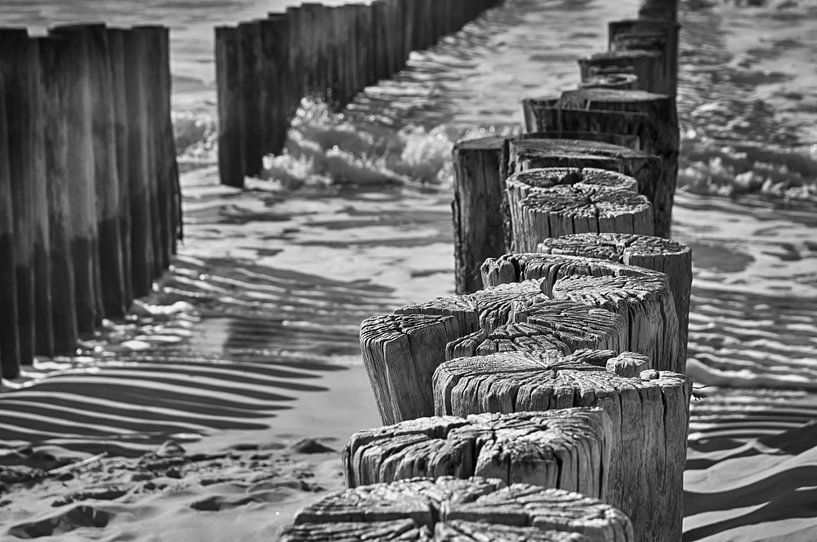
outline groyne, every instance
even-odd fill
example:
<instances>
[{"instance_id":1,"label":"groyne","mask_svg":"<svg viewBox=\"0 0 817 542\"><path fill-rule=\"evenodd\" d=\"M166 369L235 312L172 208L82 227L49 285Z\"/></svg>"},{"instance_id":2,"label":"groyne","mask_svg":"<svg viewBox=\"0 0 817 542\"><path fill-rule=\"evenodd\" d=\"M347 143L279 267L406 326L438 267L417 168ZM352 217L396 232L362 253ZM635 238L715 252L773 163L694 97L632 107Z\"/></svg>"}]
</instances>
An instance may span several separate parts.
<instances>
[{"instance_id":1,"label":"groyne","mask_svg":"<svg viewBox=\"0 0 817 542\"><path fill-rule=\"evenodd\" d=\"M80 335L93 332L103 319L123 316L134 298L150 293L153 281L168 267L181 233L181 198L170 110L169 30L161 26L108 28L103 23L52 27L46 36L30 36L25 28L0 28L0 289L0 356L3 378L13 378L38 355L73 354Z\"/></svg>"},{"instance_id":2,"label":"groyne","mask_svg":"<svg viewBox=\"0 0 817 542\"><path fill-rule=\"evenodd\" d=\"M312 2L289 8L283 13L270 13L266 18L215 28L216 79L218 96L218 161L221 184L243 188L245 176L256 176L262 172L264 155L282 153L290 121L304 96L316 96L336 107L342 107L367 86L394 75L405 66L411 51L428 48L445 36L457 31L485 10L500 5L503 0L375 0L370 3L332 6Z\"/></svg>"}]
</instances>

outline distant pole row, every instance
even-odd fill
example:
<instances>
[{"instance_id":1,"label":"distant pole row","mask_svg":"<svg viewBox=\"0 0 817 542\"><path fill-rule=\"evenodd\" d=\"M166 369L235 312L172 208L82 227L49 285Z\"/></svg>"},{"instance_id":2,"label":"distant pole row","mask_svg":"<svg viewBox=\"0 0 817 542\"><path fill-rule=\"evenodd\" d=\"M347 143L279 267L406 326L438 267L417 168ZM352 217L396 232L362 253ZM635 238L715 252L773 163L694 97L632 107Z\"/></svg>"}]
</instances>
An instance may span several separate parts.
<instances>
[{"instance_id":1,"label":"distant pole row","mask_svg":"<svg viewBox=\"0 0 817 542\"><path fill-rule=\"evenodd\" d=\"M25 29L0 28L0 308L0 359L3 378L13 378L37 355L65 354L75 350L80 333L93 332L104 317L122 316L135 298L148 294L155 279L168 267L181 230L181 199L170 111L169 35L166 28L149 26L121 30L95 24L54 27L46 37L30 37Z\"/></svg>"},{"instance_id":2,"label":"distant pole row","mask_svg":"<svg viewBox=\"0 0 817 542\"><path fill-rule=\"evenodd\" d=\"M502 0L375 0L369 4L350 4L332 7L316 3L308 3L287 9L285 13L272 13L265 19L241 23L236 27L216 27L215 41L219 118L219 173L222 184L243 188L245 177L261 173L263 155L282 153L289 124L303 97L315 94L335 106L343 106L366 87L395 74L405 66L411 51L429 47L446 35L455 32L486 9L500 5Z\"/></svg>"}]
</instances>

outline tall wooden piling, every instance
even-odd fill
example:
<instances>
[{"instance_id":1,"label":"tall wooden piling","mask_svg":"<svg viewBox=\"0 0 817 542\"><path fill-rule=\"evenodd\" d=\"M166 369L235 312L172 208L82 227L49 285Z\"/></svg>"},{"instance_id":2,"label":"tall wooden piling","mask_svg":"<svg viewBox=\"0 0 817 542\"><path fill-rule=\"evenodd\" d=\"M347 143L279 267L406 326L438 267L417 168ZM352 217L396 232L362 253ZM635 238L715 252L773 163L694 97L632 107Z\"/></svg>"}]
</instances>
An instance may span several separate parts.
<instances>
[{"instance_id":1,"label":"tall wooden piling","mask_svg":"<svg viewBox=\"0 0 817 542\"><path fill-rule=\"evenodd\" d=\"M48 202L47 174L46 169L45 97L43 74L40 64L40 54L39 47L42 40L32 39L28 42L29 69L31 70L29 99L31 103L33 137L30 152L31 160L28 166L32 170L33 190L33 253L35 316L35 354L49 356L54 354L54 339L51 273L52 274Z\"/></svg>"},{"instance_id":2,"label":"tall wooden piling","mask_svg":"<svg viewBox=\"0 0 817 542\"><path fill-rule=\"evenodd\" d=\"M50 31L50 35L59 37L70 52L66 57L66 68L69 85L66 95L66 106L68 138L72 148L68 161L69 193L69 206L72 216L72 254L74 261L77 324L80 332L92 332L101 317L101 297L97 202L96 203L94 149L94 124L93 83L90 56L91 43L86 33L58 27Z\"/></svg>"},{"instance_id":3,"label":"tall wooden piling","mask_svg":"<svg viewBox=\"0 0 817 542\"><path fill-rule=\"evenodd\" d=\"M134 299L131 236L130 173L129 138L131 134L129 127L126 58L126 49L125 44L127 29L107 29L111 66L112 96L114 108L115 159L117 172L119 201L118 212L122 269L122 292L126 310Z\"/></svg>"},{"instance_id":4,"label":"tall wooden piling","mask_svg":"<svg viewBox=\"0 0 817 542\"><path fill-rule=\"evenodd\" d=\"M69 153L70 142L69 138L68 113L70 102L71 71L70 66L72 52L62 39L52 37L39 39L41 78L43 84L45 153L44 157L45 175L47 183L47 199L50 243L50 261L53 272L51 276L52 314L55 353L64 354L72 352L76 347L78 335L76 300L76 281L74 267L73 247L75 236L70 193L73 189L68 160L73 159L73 152Z\"/></svg>"},{"instance_id":5,"label":"tall wooden piling","mask_svg":"<svg viewBox=\"0 0 817 542\"><path fill-rule=\"evenodd\" d=\"M679 39L680 25L674 21L658 18L640 18L608 22L608 45L611 55L649 51L658 54L658 66L651 66L654 88L638 87L642 89L675 97L677 93Z\"/></svg>"},{"instance_id":6,"label":"tall wooden piling","mask_svg":"<svg viewBox=\"0 0 817 542\"><path fill-rule=\"evenodd\" d=\"M34 289L34 238L35 232L34 209L34 187L37 182L35 164L40 157L34 155L37 136L35 126L36 104L30 100L36 67L30 64L30 43L26 29L1 29L0 34L0 68L3 72L5 84L6 123L8 134L8 162L13 206L15 267L16 267L17 325L21 364L30 364L34 356L36 311Z\"/></svg>"},{"instance_id":7,"label":"tall wooden piling","mask_svg":"<svg viewBox=\"0 0 817 542\"><path fill-rule=\"evenodd\" d=\"M3 308L0 312L0 378L16 378L20 371L20 353L18 333L18 321L16 279L14 224L11 172L9 166L9 154L8 123L6 111L6 70L0 70L0 304Z\"/></svg>"},{"instance_id":8,"label":"tall wooden piling","mask_svg":"<svg viewBox=\"0 0 817 542\"><path fill-rule=\"evenodd\" d=\"M241 104L242 97L239 43L239 33L237 28L227 27L217 27L215 45L217 87L219 88L218 103L219 133L218 138L218 153L219 175L222 184L241 188L244 184L245 163L244 140L244 109Z\"/></svg>"},{"instance_id":9,"label":"tall wooden piling","mask_svg":"<svg viewBox=\"0 0 817 542\"><path fill-rule=\"evenodd\" d=\"M474 292L482 287L478 268L486 258L500 255L510 249L510 223L505 220L507 213L503 213L502 206L505 199L504 180L507 175L507 143L504 137L490 137L457 142L453 150L454 178L454 198L452 204L455 238L455 276L456 292L460 294Z\"/></svg>"},{"instance_id":10,"label":"tall wooden piling","mask_svg":"<svg viewBox=\"0 0 817 542\"><path fill-rule=\"evenodd\" d=\"M124 43L126 63L132 68L126 71L128 127L128 174L130 201L131 235L131 259L133 292L136 297L144 296L151 291L154 274L154 253L152 229L153 225L151 209L150 178L152 171L152 161L150 147L150 121L147 102L149 94L148 86L152 83L148 80L149 66L153 61L148 55L149 51L144 32L126 32Z\"/></svg>"},{"instance_id":11,"label":"tall wooden piling","mask_svg":"<svg viewBox=\"0 0 817 542\"><path fill-rule=\"evenodd\" d=\"M594 54L579 60L580 70L582 81L588 81L591 77L605 74L632 75L636 78L632 88L649 92L674 95L676 84L675 80L666 73L662 55L659 51L643 50L622 50Z\"/></svg>"}]
</instances>

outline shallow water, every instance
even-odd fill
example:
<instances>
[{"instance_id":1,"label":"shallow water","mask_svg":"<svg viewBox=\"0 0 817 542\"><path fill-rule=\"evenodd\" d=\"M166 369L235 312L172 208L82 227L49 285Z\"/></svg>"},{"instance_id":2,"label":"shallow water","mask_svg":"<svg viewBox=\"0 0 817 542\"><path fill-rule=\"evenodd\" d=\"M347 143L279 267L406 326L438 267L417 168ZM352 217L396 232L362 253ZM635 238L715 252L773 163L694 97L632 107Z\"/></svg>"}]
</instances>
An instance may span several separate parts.
<instances>
[{"instance_id":1,"label":"shallow water","mask_svg":"<svg viewBox=\"0 0 817 542\"><path fill-rule=\"evenodd\" d=\"M174 34L174 74L200 78L202 83L176 86L177 122L185 165L196 170L184 175L185 239L173 268L128 321L110 322L104 332L85 341L81 357L40 362L17 391L0 396L0 433L6 446L45 442L69 449L137 455L170 437L185 443L232 434L246 442L267 435L322 435L344 440L356 429L379 424L359 354L356 329L363 318L403 304L453 292L453 261L448 162L452 141L461 135L518 130L521 97L553 94L576 85L576 57L605 48L605 21L636 13L637 2L508 0L506 7L490 12L432 50L413 54L407 70L360 95L345 113L335 114L313 104L302 110L290 133L287 156L268 160L267 181L253 181L244 192L218 186L213 164L213 91L208 82L208 26L264 13L251 1L192 9L183 2L156 4L157 12L182 31ZM689 369L705 398L693 404L687 483L687 539L758 539L751 526L763 521L765 531L777 537L808 527L816 507L814 463L817 354L817 214L814 210L817 175L817 72L817 6L808 2L768 2L758 7L722 2L709 6L684 3L679 103L684 141L681 181L686 187L677 194L672 234L693 247L694 279L690 324ZM14 8L20 21L44 25L49 11L26 11L34 2L2 3L0 11Z\"/></svg>"}]
</instances>

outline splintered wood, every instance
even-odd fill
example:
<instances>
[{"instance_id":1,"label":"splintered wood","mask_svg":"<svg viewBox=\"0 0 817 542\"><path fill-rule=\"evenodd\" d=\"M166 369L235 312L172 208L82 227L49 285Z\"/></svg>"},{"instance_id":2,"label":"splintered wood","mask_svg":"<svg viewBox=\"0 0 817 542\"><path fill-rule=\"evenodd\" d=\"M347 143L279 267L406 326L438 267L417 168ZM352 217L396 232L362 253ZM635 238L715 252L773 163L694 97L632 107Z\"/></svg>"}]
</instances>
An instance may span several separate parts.
<instances>
[{"instance_id":1,"label":"splintered wood","mask_svg":"<svg viewBox=\"0 0 817 542\"><path fill-rule=\"evenodd\" d=\"M330 494L297 514L293 525L284 529L281 541L388 540L460 541L481 540L520 540L606 542L629 542L634 540L632 526L627 517L618 510L597 500L575 493L523 484L505 486L500 480L476 478L465 480L448 477L435 479L421 478L364 486Z\"/></svg>"},{"instance_id":2,"label":"splintered wood","mask_svg":"<svg viewBox=\"0 0 817 542\"><path fill-rule=\"evenodd\" d=\"M570 235L558 238L545 239L537 248L538 252L551 254L580 256L608 260L624 264L637 266L665 273L674 299L679 325L679 338L680 356L682 360L686 360L686 353L690 296L692 277L692 257L690 248L682 243L652 236L643 236L618 233L605 233L601 234L584 234Z\"/></svg>"},{"instance_id":3,"label":"splintered wood","mask_svg":"<svg viewBox=\"0 0 817 542\"><path fill-rule=\"evenodd\" d=\"M631 177L605 170L592 168L537 168L516 173L506 180L507 192L512 224L514 250L522 252L532 251L542 239L575 233L624 232L650 235L654 232L652 206L647 198L635 193L637 182Z\"/></svg>"},{"instance_id":4,"label":"splintered wood","mask_svg":"<svg viewBox=\"0 0 817 542\"><path fill-rule=\"evenodd\" d=\"M431 378L435 369L445 360L468 355L485 355L504 351L569 353L580 348L601 348L642 353L650 357L653 368L675 370L682 367L678 345L678 324L672 299L664 275L653 271L607 262L575 257L532 254L508 256L486 261L482 275L489 288L469 295L438 298L427 303L399 308L394 314L369 318L362 323L360 335L363 358L383 422L388 424L432 414ZM525 274L536 280L525 280Z\"/></svg>"},{"instance_id":5,"label":"splintered wood","mask_svg":"<svg viewBox=\"0 0 817 542\"><path fill-rule=\"evenodd\" d=\"M406 421L395 425L362 431L353 435L343 452L344 471L348 487L419 477L455 476L461 478L476 476L499 479L506 483L527 483L543 487L563 489L602 499L607 495L606 478L609 467L610 420L600 408L590 409L568 409L534 413L484 414L466 417L435 417Z\"/></svg>"},{"instance_id":6,"label":"splintered wood","mask_svg":"<svg viewBox=\"0 0 817 542\"><path fill-rule=\"evenodd\" d=\"M691 381L683 375L672 372L644 371L638 376L629 376L643 367L643 359L636 355L597 351L582 351L571 355L535 355L507 352L488 356L456 359L442 364L434 375L435 410L438 416L463 416L485 412L517 412L549 410L562 408L600 406L611 417L613 433L610 469L606 502L621 509L632 521L639 540L680 540L682 526L683 470L685 463Z\"/></svg>"},{"instance_id":7,"label":"splintered wood","mask_svg":"<svg viewBox=\"0 0 817 542\"><path fill-rule=\"evenodd\" d=\"M486 286L496 285L542 279L541 286L543 293L549 297L600 308L618 315L623 319L625 327L623 349L643 353L651 358L653 368L684 372L685 364L679 343L678 320L675 310L675 304L665 275L656 271L588 258L545 254L515 254L487 260L482 267L483 280Z\"/></svg>"}]
</instances>

